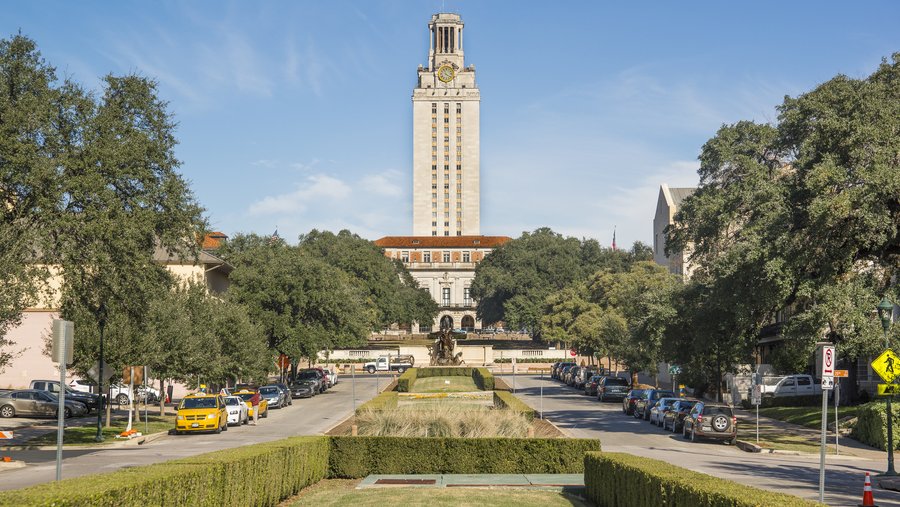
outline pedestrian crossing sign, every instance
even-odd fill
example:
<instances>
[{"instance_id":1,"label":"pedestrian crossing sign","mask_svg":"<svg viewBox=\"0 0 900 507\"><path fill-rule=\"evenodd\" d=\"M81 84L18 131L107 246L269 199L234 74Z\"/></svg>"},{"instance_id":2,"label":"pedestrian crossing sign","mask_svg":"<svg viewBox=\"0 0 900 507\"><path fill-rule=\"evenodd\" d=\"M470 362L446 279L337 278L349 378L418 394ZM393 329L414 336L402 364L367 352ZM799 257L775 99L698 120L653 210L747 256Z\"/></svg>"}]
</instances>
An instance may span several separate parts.
<instances>
[{"instance_id":1,"label":"pedestrian crossing sign","mask_svg":"<svg viewBox=\"0 0 900 507\"><path fill-rule=\"evenodd\" d=\"M877 395L881 396L886 395L893 395L900 394L900 384L877 384Z\"/></svg>"},{"instance_id":2,"label":"pedestrian crossing sign","mask_svg":"<svg viewBox=\"0 0 900 507\"><path fill-rule=\"evenodd\" d=\"M900 376L900 358L891 349L887 349L871 363L872 370L876 373L888 384L894 383Z\"/></svg>"}]
</instances>

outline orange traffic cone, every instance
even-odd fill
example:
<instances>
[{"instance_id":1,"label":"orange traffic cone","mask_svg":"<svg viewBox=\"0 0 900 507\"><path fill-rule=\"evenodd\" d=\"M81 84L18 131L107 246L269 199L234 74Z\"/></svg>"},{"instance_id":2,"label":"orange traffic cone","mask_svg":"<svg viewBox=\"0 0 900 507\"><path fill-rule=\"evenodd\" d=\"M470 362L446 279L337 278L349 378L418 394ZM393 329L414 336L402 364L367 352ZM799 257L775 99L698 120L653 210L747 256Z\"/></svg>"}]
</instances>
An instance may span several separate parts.
<instances>
[{"instance_id":1,"label":"orange traffic cone","mask_svg":"<svg viewBox=\"0 0 900 507\"><path fill-rule=\"evenodd\" d=\"M859 507L875 507L870 478L869 472L866 472L865 482L864 487L863 499L861 504L859 504Z\"/></svg>"}]
</instances>

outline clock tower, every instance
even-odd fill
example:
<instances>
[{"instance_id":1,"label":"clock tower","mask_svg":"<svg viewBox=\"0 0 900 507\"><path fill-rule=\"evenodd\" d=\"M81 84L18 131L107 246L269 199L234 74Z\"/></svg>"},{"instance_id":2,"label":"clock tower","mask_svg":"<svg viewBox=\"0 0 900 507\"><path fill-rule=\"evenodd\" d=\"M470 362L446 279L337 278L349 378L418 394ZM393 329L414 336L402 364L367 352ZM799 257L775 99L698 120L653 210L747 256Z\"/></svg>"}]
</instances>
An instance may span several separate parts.
<instances>
[{"instance_id":1,"label":"clock tower","mask_svg":"<svg viewBox=\"0 0 900 507\"><path fill-rule=\"evenodd\" d=\"M475 65L465 66L463 46L463 23L457 14L442 13L433 15L429 23L430 43L427 66L419 65L417 85L413 93L413 236L472 236L480 234L480 128L480 94L475 81Z\"/></svg>"}]
</instances>

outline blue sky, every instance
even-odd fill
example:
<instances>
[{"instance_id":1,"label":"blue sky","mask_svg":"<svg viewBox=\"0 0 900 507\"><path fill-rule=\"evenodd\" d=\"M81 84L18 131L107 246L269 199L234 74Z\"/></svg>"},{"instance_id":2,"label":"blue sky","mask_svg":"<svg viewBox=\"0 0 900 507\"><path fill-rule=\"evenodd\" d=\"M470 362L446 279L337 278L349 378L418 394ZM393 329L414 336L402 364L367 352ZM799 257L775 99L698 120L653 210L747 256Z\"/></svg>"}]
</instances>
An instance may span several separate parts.
<instances>
[{"instance_id":1,"label":"blue sky","mask_svg":"<svg viewBox=\"0 0 900 507\"><path fill-rule=\"evenodd\" d=\"M100 75L136 72L156 79L179 125L177 156L213 228L225 232L279 233L290 240L313 228L335 230L346 228L368 238L411 234L411 96L418 64L426 64L428 45L427 22L435 11L458 12L466 24L464 39L467 64L475 64L481 96L482 234L514 236L544 225L569 235L610 242L614 225L620 247L638 239L650 244L658 185L694 186L699 148L723 124L745 119L774 122L783 95L797 95L840 73L863 78L900 47L900 3L891 1L849 2L802 1L680 2L373 1L324 1L192 2L5 2L0 35L7 38L18 31L36 40L45 58L63 74L97 90Z\"/></svg>"}]
</instances>

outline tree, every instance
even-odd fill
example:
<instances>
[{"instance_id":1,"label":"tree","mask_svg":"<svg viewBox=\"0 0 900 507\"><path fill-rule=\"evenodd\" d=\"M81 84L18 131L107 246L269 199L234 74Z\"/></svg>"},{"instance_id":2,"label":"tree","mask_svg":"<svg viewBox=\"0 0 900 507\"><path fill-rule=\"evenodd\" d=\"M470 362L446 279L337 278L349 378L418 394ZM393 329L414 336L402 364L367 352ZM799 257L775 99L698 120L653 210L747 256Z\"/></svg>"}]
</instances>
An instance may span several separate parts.
<instances>
[{"instance_id":1,"label":"tree","mask_svg":"<svg viewBox=\"0 0 900 507\"><path fill-rule=\"evenodd\" d=\"M497 248L477 266L471 291L473 298L477 300L477 312L479 317L487 323L503 321L511 328L528 328L536 338L542 339L542 327L543 305L550 294L586 279L589 274L601 269L622 270L634 261L630 253L601 247L595 240L564 237L547 228L541 228L512 240Z\"/></svg>"},{"instance_id":2,"label":"tree","mask_svg":"<svg viewBox=\"0 0 900 507\"><path fill-rule=\"evenodd\" d=\"M337 234L326 231L312 230L310 233L300 236L299 246L301 250L319 258L350 275L368 295L370 300L376 311L375 325L377 329L385 329L394 323L409 324L413 322L432 322L438 311L438 306L426 289L420 288L404 266L399 260L387 258L380 247L344 229Z\"/></svg>"},{"instance_id":3,"label":"tree","mask_svg":"<svg viewBox=\"0 0 900 507\"><path fill-rule=\"evenodd\" d=\"M246 306L252 321L261 327L268 341L269 347L292 358L316 358L319 350L358 345L364 342L375 320L376 311L368 302L367 295L347 274L297 247L287 245L279 241L261 241L257 238L239 238L238 243L248 247L238 252L229 254L230 262L236 267L231 275L231 286L227 294L229 300Z\"/></svg>"}]
</instances>

